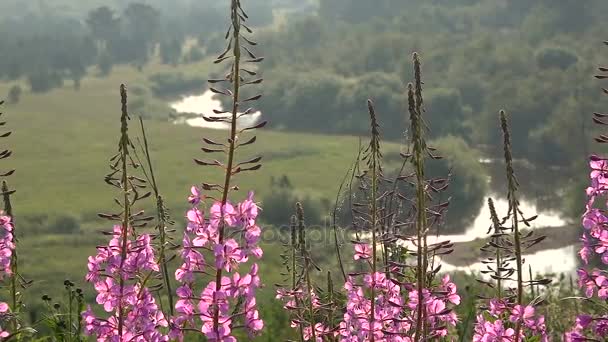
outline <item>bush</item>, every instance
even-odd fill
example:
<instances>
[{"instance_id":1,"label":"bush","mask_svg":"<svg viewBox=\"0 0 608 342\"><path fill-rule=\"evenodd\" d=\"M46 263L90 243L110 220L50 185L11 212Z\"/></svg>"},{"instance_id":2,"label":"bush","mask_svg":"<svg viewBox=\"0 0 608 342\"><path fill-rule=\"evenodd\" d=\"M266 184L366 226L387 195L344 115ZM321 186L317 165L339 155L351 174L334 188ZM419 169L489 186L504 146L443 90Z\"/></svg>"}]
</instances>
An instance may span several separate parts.
<instances>
[{"instance_id":1,"label":"bush","mask_svg":"<svg viewBox=\"0 0 608 342\"><path fill-rule=\"evenodd\" d=\"M12 104L14 104L19 103L22 92L22 88L18 85L14 85L14 86L10 88L8 95L8 102Z\"/></svg>"},{"instance_id":2,"label":"bush","mask_svg":"<svg viewBox=\"0 0 608 342\"><path fill-rule=\"evenodd\" d=\"M426 119L431 129L432 136L437 137L441 137L450 134L456 134L460 135L463 131L463 123L465 120L466 112L463 108L460 91L450 88L436 88L434 89L429 89L426 101L427 105Z\"/></svg>"},{"instance_id":3,"label":"bush","mask_svg":"<svg viewBox=\"0 0 608 342\"><path fill-rule=\"evenodd\" d=\"M100 76L107 76L111 73L113 65L113 62L112 57L109 53L105 52L100 54L98 58L97 67L98 67Z\"/></svg>"},{"instance_id":4,"label":"bush","mask_svg":"<svg viewBox=\"0 0 608 342\"><path fill-rule=\"evenodd\" d=\"M557 68L563 70L567 69L578 62L578 57L573 53L562 48L544 48L537 53L536 58L537 63L539 67L544 69Z\"/></svg>"},{"instance_id":5,"label":"bush","mask_svg":"<svg viewBox=\"0 0 608 342\"><path fill-rule=\"evenodd\" d=\"M485 172L479 161L481 155L478 151L470 147L463 139L452 136L447 136L430 143L430 145L438 149L437 153L445 159L428 163L429 177L446 177L450 171L452 175L446 195L451 198L447 213L444 219L447 223L447 229L451 232L441 232L448 233L462 232L473 220L483 205L487 189L487 180Z\"/></svg>"},{"instance_id":6,"label":"bush","mask_svg":"<svg viewBox=\"0 0 608 342\"><path fill-rule=\"evenodd\" d=\"M202 60L205 56L205 55L201 49L197 46L192 46L183 58L185 63L194 63Z\"/></svg>"},{"instance_id":7,"label":"bush","mask_svg":"<svg viewBox=\"0 0 608 342\"><path fill-rule=\"evenodd\" d=\"M60 73L56 71L44 70L39 70L37 71L32 71L27 77L27 81L30 86L32 92L40 93L49 91L54 88L59 87L63 85L63 79Z\"/></svg>"},{"instance_id":8,"label":"bush","mask_svg":"<svg viewBox=\"0 0 608 342\"><path fill-rule=\"evenodd\" d=\"M294 190L288 177L284 175L276 179L271 177L271 186L272 190L269 195L265 196L262 200L262 206L264 213L263 217L264 221L279 227L288 227L290 223L290 218L295 212L295 206L297 202L301 203L306 213L306 220L308 225L318 225L322 223L323 208L320 202L313 200L308 197L300 197L296 195Z\"/></svg>"},{"instance_id":9,"label":"bush","mask_svg":"<svg viewBox=\"0 0 608 342\"><path fill-rule=\"evenodd\" d=\"M71 216L67 215L60 215L52 220L52 221L48 223L48 231L52 233L59 234L73 234L79 232L80 228L79 221L75 218Z\"/></svg>"},{"instance_id":10,"label":"bush","mask_svg":"<svg viewBox=\"0 0 608 342\"><path fill-rule=\"evenodd\" d=\"M157 96L164 97L170 97L182 95L197 90L203 91L202 89L206 83L206 79L199 77L186 77L183 73L179 72L174 73L170 72L158 73L149 77L149 79L153 84L151 87L152 92Z\"/></svg>"}]
</instances>

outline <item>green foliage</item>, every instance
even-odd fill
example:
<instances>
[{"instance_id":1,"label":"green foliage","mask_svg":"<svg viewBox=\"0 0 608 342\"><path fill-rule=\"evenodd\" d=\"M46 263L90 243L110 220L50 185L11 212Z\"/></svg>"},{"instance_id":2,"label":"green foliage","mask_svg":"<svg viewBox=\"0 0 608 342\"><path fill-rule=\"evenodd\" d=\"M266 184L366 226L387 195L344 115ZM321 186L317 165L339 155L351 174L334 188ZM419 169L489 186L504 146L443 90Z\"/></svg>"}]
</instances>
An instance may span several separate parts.
<instances>
[{"instance_id":1,"label":"green foliage","mask_svg":"<svg viewBox=\"0 0 608 342\"><path fill-rule=\"evenodd\" d=\"M65 215L60 215L50 222L48 228L48 232L56 234L71 234L78 233L80 229L80 225L78 219L71 216Z\"/></svg>"},{"instance_id":2,"label":"green foliage","mask_svg":"<svg viewBox=\"0 0 608 342\"><path fill-rule=\"evenodd\" d=\"M163 40L160 45L160 57L163 64L169 64L174 66L178 64L180 60L182 53L182 42L177 39L172 39L168 40Z\"/></svg>"},{"instance_id":3,"label":"green foliage","mask_svg":"<svg viewBox=\"0 0 608 342\"><path fill-rule=\"evenodd\" d=\"M198 46L192 46L187 52L184 57L183 59L184 63L195 63L201 61L206 56Z\"/></svg>"},{"instance_id":4,"label":"green foliage","mask_svg":"<svg viewBox=\"0 0 608 342\"><path fill-rule=\"evenodd\" d=\"M304 197L298 196L288 177L283 174L279 179L271 178L270 193L266 196L262 198L262 206L264 209L264 215L262 219L266 222L278 227L284 228L289 226L290 218L290 211L293 211L293 207L296 202L300 202L306 209L307 224L312 225L319 225L322 221L322 216L327 208L322 208L320 203L311 199L310 197Z\"/></svg>"},{"instance_id":5,"label":"green foliage","mask_svg":"<svg viewBox=\"0 0 608 342\"><path fill-rule=\"evenodd\" d=\"M464 124L471 116L471 108L464 108L459 90L458 89L434 88L430 88L426 93L427 112L426 116L427 126L432 127L431 136L438 137L443 137L451 134L461 136L466 136Z\"/></svg>"},{"instance_id":6,"label":"green foliage","mask_svg":"<svg viewBox=\"0 0 608 342\"><path fill-rule=\"evenodd\" d=\"M152 83L151 90L156 96L163 97L173 97L192 92L193 91L202 88L206 81L203 78L195 76L187 76L180 72L166 72L164 73L159 73L149 76L149 79Z\"/></svg>"},{"instance_id":7,"label":"green foliage","mask_svg":"<svg viewBox=\"0 0 608 342\"><path fill-rule=\"evenodd\" d=\"M539 164L572 165L572 157L581 152L582 142L592 137L579 125L581 113L594 111L588 104L598 101L599 93L586 87L576 90L579 96L573 96L573 84L581 84L579 75L590 74L591 70L578 61L596 59L594 51L581 42L593 38L593 34L601 24L598 10L606 8L605 2L592 0L582 7L575 1L553 2L503 1L401 1L383 0L372 2L353 0L320 1L319 15L294 16L281 28L264 32L259 39L266 48L265 78L269 80L260 109L270 116L276 128L331 133L359 133L363 131L358 116L361 98L372 98L378 105L378 110L394 124L383 127L385 138L396 140L402 137L403 99L399 91L407 80L411 68L404 57L413 51L424 51L425 63L433 66L424 75L426 80L428 125L432 127L431 137L439 137L449 134L462 137L472 146L489 146L491 153L500 149L492 135L496 126L494 113L505 105L508 98L513 117L515 140L521 141L514 152L519 156Z\"/></svg>"},{"instance_id":8,"label":"green foliage","mask_svg":"<svg viewBox=\"0 0 608 342\"><path fill-rule=\"evenodd\" d=\"M446 228L441 228L443 233L449 234L451 229L461 231L462 227L471 223L483 205L488 186L486 172L479 161L481 154L476 150L472 148L461 138L450 136L446 136L430 143L436 148L444 159L434 163L429 172L430 176L437 177L446 177L450 174L450 183L446 193L451 199L447 213L443 219L446 223Z\"/></svg>"},{"instance_id":9,"label":"green foliage","mask_svg":"<svg viewBox=\"0 0 608 342\"><path fill-rule=\"evenodd\" d=\"M113 64L112 58L109 53L105 52L103 52L98 56L97 67L98 67L100 76L108 76L112 70Z\"/></svg>"},{"instance_id":10,"label":"green foliage","mask_svg":"<svg viewBox=\"0 0 608 342\"><path fill-rule=\"evenodd\" d=\"M8 93L8 102L12 104L17 104L19 101L21 97L22 92L22 88L18 85L13 85L10 89Z\"/></svg>"},{"instance_id":11,"label":"green foliage","mask_svg":"<svg viewBox=\"0 0 608 342\"><path fill-rule=\"evenodd\" d=\"M39 93L46 92L52 89L63 85L63 81L62 77L58 72L52 71L48 69L44 69L30 72L27 77L27 81L29 85L32 92Z\"/></svg>"},{"instance_id":12,"label":"green foliage","mask_svg":"<svg viewBox=\"0 0 608 342\"><path fill-rule=\"evenodd\" d=\"M561 48L544 48L538 52L536 56L536 60L539 66L544 69L548 69L555 68L563 70L567 69L578 62L578 57L573 53L565 49Z\"/></svg>"},{"instance_id":13,"label":"green foliage","mask_svg":"<svg viewBox=\"0 0 608 342\"><path fill-rule=\"evenodd\" d=\"M19 228L23 231L26 236L34 236L37 234L51 234L64 235L79 234L81 224L80 219L68 214L61 214L53 216L41 213L39 214L28 214L20 216L19 224Z\"/></svg>"}]
</instances>

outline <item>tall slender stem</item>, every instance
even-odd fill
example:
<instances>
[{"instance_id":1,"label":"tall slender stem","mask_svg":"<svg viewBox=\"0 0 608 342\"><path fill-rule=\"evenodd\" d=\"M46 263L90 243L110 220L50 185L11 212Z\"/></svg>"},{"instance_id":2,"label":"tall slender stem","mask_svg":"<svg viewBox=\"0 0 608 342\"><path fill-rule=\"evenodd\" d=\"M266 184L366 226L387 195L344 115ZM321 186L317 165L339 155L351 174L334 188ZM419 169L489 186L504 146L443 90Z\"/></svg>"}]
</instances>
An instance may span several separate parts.
<instances>
[{"instance_id":1,"label":"tall slender stem","mask_svg":"<svg viewBox=\"0 0 608 342\"><path fill-rule=\"evenodd\" d=\"M371 155L368 161L371 174L371 186L370 221L372 236L372 258L371 262L372 272L372 282L370 298L370 331L371 329L370 341L375 342L375 337L374 333L375 321L375 283L377 268L377 243L378 213L377 199L378 197L378 185L380 174L380 159L381 155L380 148L380 134L376 114L371 99L367 103L370 116L372 129L371 134L370 151Z\"/></svg>"},{"instance_id":2,"label":"tall slender stem","mask_svg":"<svg viewBox=\"0 0 608 342\"><path fill-rule=\"evenodd\" d=\"M233 51L234 59L231 76L233 85L232 94L233 101L231 114L230 127L230 133L228 153L222 197L221 202L220 217L218 244L224 244L225 226L224 215L230 187L230 183L233 172L233 168L237 131L237 125L239 102L240 78L240 61L241 57L240 34L241 21L238 11L238 0L232 0L231 5L231 12L233 39ZM213 330L218 337L220 328L219 319L219 308L216 304L214 309L213 326ZM222 267L216 270L216 293L221 290Z\"/></svg>"},{"instance_id":3,"label":"tall slender stem","mask_svg":"<svg viewBox=\"0 0 608 342\"><path fill-rule=\"evenodd\" d=\"M311 295L313 289L310 274L310 269L311 263L308 248L306 243L306 239L304 219L304 214L302 205L298 202L296 205L296 213L298 221L299 240L300 252L303 258L304 262L304 273L306 284L306 295L309 299L308 304L309 317L308 318L311 330L312 337L311 340L316 342L316 335L314 315L313 299Z\"/></svg>"},{"instance_id":4,"label":"tall slender stem","mask_svg":"<svg viewBox=\"0 0 608 342\"><path fill-rule=\"evenodd\" d=\"M143 141L143 147L150 176L149 180L152 186L156 200L157 212L158 228L160 242L158 262L160 265L162 273L164 285L168 297L170 314L174 315L174 308L173 291L171 285L167 263L166 254L167 235L166 228L167 224L166 219L166 215L164 201L159 192L149 151L149 148L144 126L143 120L140 116L140 123Z\"/></svg>"},{"instance_id":5,"label":"tall slender stem","mask_svg":"<svg viewBox=\"0 0 608 342\"><path fill-rule=\"evenodd\" d=\"M513 231L515 255L516 259L517 287L517 294L516 305L523 305L523 286L522 263L521 241L518 223L519 207L519 203L517 199L516 193L518 185L514 175L512 156L510 134L506 115L505 111L501 110L499 116L500 116L501 128L503 132L504 144L504 152L506 167L506 172L508 187L508 195L509 209ZM521 320L518 320L516 324L515 335L516 342L519 341L519 336L521 329Z\"/></svg>"},{"instance_id":6,"label":"tall slender stem","mask_svg":"<svg viewBox=\"0 0 608 342\"><path fill-rule=\"evenodd\" d=\"M292 282L291 289L294 296L294 301L298 312L298 316L302 316L301 312L301 308L300 301L296 292L299 286L297 271L297 251L299 247L298 237L297 230L297 220L296 216L292 216L291 229L291 270ZM300 317L298 317L301 323L298 323L299 329L299 337L301 342L305 341L304 340L304 336L303 327Z\"/></svg>"},{"instance_id":7,"label":"tall slender stem","mask_svg":"<svg viewBox=\"0 0 608 342\"><path fill-rule=\"evenodd\" d=\"M123 303L124 281L122 271L127 254L128 230L130 222L130 209L129 186L127 161L129 144L128 133L128 122L127 97L127 92L124 84L120 86L121 102L121 132L120 147L121 169L122 173L121 178L121 185L123 192L123 212L121 232L122 236L121 247L121 257L119 277L119 283L120 291L118 307L118 334L121 339L123 335L124 315Z\"/></svg>"},{"instance_id":8,"label":"tall slender stem","mask_svg":"<svg viewBox=\"0 0 608 342\"><path fill-rule=\"evenodd\" d=\"M334 293L333 282L332 278L331 271L327 271L327 279L328 295L329 303L330 307L328 315L328 323L327 325L331 328L333 328L334 324L334 312L335 308L334 301L334 297L333 299ZM336 339L330 336L332 335L327 336L333 341Z\"/></svg>"},{"instance_id":9,"label":"tall slender stem","mask_svg":"<svg viewBox=\"0 0 608 342\"><path fill-rule=\"evenodd\" d=\"M495 248L496 268L495 272L497 284L497 296L499 300L502 299L502 263L502 255L500 246ZM501 232L501 227L495 208L492 198L488 198L488 204L490 212L495 235L497 235L494 239L497 246L499 246L498 240L500 239L498 236Z\"/></svg>"},{"instance_id":10,"label":"tall slender stem","mask_svg":"<svg viewBox=\"0 0 608 342\"><path fill-rule=\"evenodd\" d=\"M67 289L69 301L68 310L68 336L70 337L70 341L72 337L72 319L73 319L72 315L73 295L71 288L72 287L67 288Z\"/></svg>"},{"instance_id":11,"label":"tall slender stem","mask_svg":"<svg viewBox=\"0 0 608 342\"><path fill-rule=\"evenodd\" d=\"M428 263L427 224L426 209L426 198L424 160L426 149L424 134L422 115L424 111L423 106L421 65L418 53L414 53L412 58L414 70L414 84L412 90L412 85L408 85L408 103L411 115L411 124L413 148L413 160L416 177L416 217L418 253L417 265L418 313L417 319L416 339L421 340L427 333L426 307L424 304L424 297L423 292L426 287Z\"/></svg>"}]
</instances>

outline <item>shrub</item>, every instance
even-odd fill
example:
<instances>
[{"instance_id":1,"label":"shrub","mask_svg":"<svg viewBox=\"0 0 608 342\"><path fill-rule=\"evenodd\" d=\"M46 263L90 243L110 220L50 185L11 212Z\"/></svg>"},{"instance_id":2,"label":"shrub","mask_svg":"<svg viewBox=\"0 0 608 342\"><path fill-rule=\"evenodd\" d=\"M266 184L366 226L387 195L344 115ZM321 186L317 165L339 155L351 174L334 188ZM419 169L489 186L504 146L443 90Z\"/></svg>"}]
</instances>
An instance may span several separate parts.
<instances>
[{"instance_id":1,"label":"shrub","mask_svg":"<svg viewBox=\"0 0 608 342\"><path fill-rule=\"evenodd\" d=\"M150 76L149 80L154 84L150 87L155 96L168 97L182 95L194 91L198 89L202 89L206 82L203 78L193 77L189 77L180 72L167 72L163 73L158 73Z\"/></svg>"},{"instance_id":2,"label":"shrub","mask_svg":"<svg viewBox=\"0 0 608 342\"><path fill-rule=\"evenodd\" d=\"M48 223L48 231L52 233L61 234L73 234L79 232L80 228L80 224L78 220L72 216L68 215L60 215L52 220L52 221Z\"/></svg>"},{"instance_id":3,"label":"shrub","mask_svg":"<svg viewBox=\"0 0 608 342\"><path fill-rule=\"evenodd\" d=\"M539 67L544 69L548 69L555 68L563 70L567 69L578 62L578 56L575 54L563 48L556 48L551 47L540 50L536 55L536 61Z\"/></svg>"},{"instance_id":4,"label":"shrub","mask_svg":"<svg viewBox=\"0 0 608 342\"><path fill-rule=\"evenodd\" d=\"M22 92L22 88L18 85L15 85L11 87L8 94L8 99L9 103L14 104L18 103L20 100Z\"/></svg>"}]
</instances>

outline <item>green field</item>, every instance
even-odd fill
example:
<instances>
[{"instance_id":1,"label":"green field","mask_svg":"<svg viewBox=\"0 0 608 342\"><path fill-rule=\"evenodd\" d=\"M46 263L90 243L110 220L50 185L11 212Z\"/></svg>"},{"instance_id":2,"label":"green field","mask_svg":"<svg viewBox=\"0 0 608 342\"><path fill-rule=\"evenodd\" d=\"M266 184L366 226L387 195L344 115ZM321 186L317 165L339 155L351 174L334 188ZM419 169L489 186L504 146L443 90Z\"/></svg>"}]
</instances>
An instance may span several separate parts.
<instances>
[{"instance_id":1,"label":"green field","mask_svg":"<svg viewBox=\"0 0 608 342\"><path fill-rule=\"evenodd\" d=\"M69 84L44 94L25 93L18 104L3 106L8 128L14 131L11 137L2 141L14 150L14 155L5 165L16 168L17 172L11 181L18 191L14 198L18 213L46 213L67 212L75 214L90 213L107 208L111 201L111 189L103 183L103 177L108 169L106 160L115 152L118 139L120 108L118 88L123 81L129 87L148 87L147 75L173 69L170 67L153 65L140 73L129 67L119 67L107 78L90 77L84 80L78 92ZM258 153L264 156L266 161L262 171L244 176L238 181L242 189L254 189L262 195L267 194L270 176L288 174L295 187L314 197L333 197L343 174L355 156L359 138L348 136L329 136L276 132L271 129L257 131L258 141L254 147L240 152L242 159ZM202 137L220 139L226 132L190 127L154 120L146 123L161 189L171 206L183 206L190 185L203 181L210 182L217 181L220 172L211 168L197 167L191 159L204 156L199 150ZM205 77L208 69L206 62L179 68L185 74L194 73ZM131 132L139 134L138 120L132 120ZM5 94L11 84L0 84L0 94ZM362 107L361 120L367 120L366 107ZM388 144L387 150L398 151L399 146ZM147 98L146 102L161 104L160 100ZM137 101L137 96L131 95L129 101ZM131 113L133 119L137 118L138 113Z\"/></svg>"}]
</instances>

